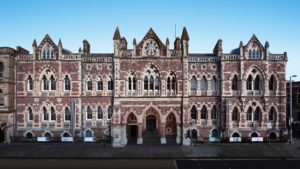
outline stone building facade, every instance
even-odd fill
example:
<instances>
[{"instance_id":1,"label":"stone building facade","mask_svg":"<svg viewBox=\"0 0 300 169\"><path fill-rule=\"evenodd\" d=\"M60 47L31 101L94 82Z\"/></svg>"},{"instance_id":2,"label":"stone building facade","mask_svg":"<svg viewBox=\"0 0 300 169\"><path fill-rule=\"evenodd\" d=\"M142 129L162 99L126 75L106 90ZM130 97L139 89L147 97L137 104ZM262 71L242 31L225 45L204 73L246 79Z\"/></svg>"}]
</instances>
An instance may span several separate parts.
<instances>
[{"instance_id":1,"label":"stone building facade","mask_svg":"<svg viewBox=\"0 0 300 169\"><path fill-rule=\"evenodd\" d=\"M102 138L108 135L112 136L112 144L116 147L127 145L131 141L138 144L145 144L150 137L157 138L162 145L172 142L185 145L191 145L191 139L211 138L210 140L228 137L280 137L286 135L286 93L285 68L287 60L287 54L273 54L269 52L269 45L267 41L263 46L254 34L246 45L241 42L238 48L233 50L229 53L223 53L222 40L218 40L212 53L189 53L189 36L185 27L181 37L175 38L173 50L167 38L164 44L151 28L139 43L133 38L133 48L128 50L126 37L121 37L118 27L113 35L114 53L91 53L88 41L84 40L82 49L77 53L73 53L63 48L61 40L56 44L47 34L38 46L34 39L32 54L16 54L16 99L16 136L29 138L38 136L53 137L64 137L68 136ZM70 106L73 99L75 107Z\"/></svg>"}]
</instances>

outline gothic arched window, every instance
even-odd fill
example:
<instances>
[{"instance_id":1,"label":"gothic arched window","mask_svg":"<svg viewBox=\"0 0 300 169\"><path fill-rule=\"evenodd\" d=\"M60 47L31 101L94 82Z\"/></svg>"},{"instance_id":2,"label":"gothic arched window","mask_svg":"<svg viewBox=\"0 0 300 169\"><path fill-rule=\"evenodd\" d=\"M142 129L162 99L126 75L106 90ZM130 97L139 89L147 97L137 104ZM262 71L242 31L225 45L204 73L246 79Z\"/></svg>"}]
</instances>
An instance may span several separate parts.
<instances>
[{"instance_id":1,"label":"gothic arched window","mask_svg":"<svg viewBox=\"0 0 300 169\"><path fill-rule=\"evenodd\" d=\"M44 121L48 121L49 120L49 116L46 108L44 106L43 108L43 117Z\"/></svg>"},{"instance_id":2,"label":"gothic arched window","mask_svg":"<svg viewBox=\"0 0 300 169\"><path fill-rule=\"evenodd\" d=\"M108 83L108 90L113 90L114 89L114 85L113 80L111 77L112 76L109 76Z\"/></svg>"},{"instance_id":3,"label":"gothic arched window","mask_svg":"<svg viewBox=\"0 0 300 169\"><path fill-rule=\"evenodd\" d=\"M109 106L108 111L108 119L112 119L111 118L113 114L113 110L112 106Z\"/></svg>"},{"instance_id":4,"label":"gothic arched window","mask_svg":"<svg viewBox=\"0 0 300 169\"><path fill-rule=\"evenodd\" d=\"M46 90L44 91L49 90L49 82L45 75L44 75L42 79L43 83L43 90Z\"/></svg>"},{"instance_id":5,"label":"gothic arched window","mask_svg":"<svg viewBox=\"0 0 300 169\"><path fill-rule=\"evenodd\" d=\"M51 90L56 90L56 82L52 74L50 78Z\"/></svg>"},{"instance_id":6,"label":"gothic arched window","mask_svg":"<svg viewBox=\"0 0 300 169\"><path fill-rule=\"evenodd\" d=\"M257 107L254 113L254 121L260 121L261 111L259 107Z\"/></svg>"},{"instance_id":7,"label":"gothic arched window","mask_svg":"<svg viewBox=\"0 0 300 169\"><path fill-rule=\"evenodd\" d=\"M276 115L276 111L274 107L271 107L269 114L269 121L273 121L274 123Z\"/></svg>"},{"instance_id":8,"label":"gothic arched window","mask_svg":"<svg viewBox=\"0 0 300 169\"><path fill-rule=\"evenodd\" d=\"M205 76L204 75L200 82L200 90L205 91L207 91L207 81Z\"/></svg>"},{"instance_id":9,"label":"gothic arched window","mask_svg":"<svg viewBox=\"0 0 300 169\"><path fill-rule=\"evenodd\" d=\"M87 80L87 90L90 90L88 91L92 90L93 86L92 84L92 80L90 76L89 76Z\"/></svg>"},{"instance_id":10,"label":"gothic arched window","mask_svg":"<svg viewBox=\"0 0 300 169\"><path fill-rule=\"evenodd\" d=\"M65 121L70 121L71 117L70 111L68 107L65 107Z\"/></svg>"},{"instance_id":11,"label":"gothic arched window","mask_svg":"<svg viewBox=\"0 0 300 169\"><path fill-rule=\"evenodd\" d=\"M195 106L193 106L191 110L191 118L193 119L197 119L197 110Z\"/></svg>"},{"instance_id":12,"label":"gothic arched window","mask_svg":"<svg viewBox=\"0 0 300 169\"><path fill-rule=\"evenodd\" d=\"M252 116L253 110L250 106L247 111L246 117L247 115L246 119L247 117L247 121L252 121Z\"/></svg>"},{"instance_id":13,"label":"gothic arched window","mask_svg":"<svg viewBox=\"0 0 300 169\"><path fill-rule=\"evenodd\" d=\"M90 106L88 106L87 109L87 119L92 119L92 110Z\"/></svg>"},{"instance_id":14,"label":"gothic arched window","mask_svg":"<svg viewBox=\"0 0 300 169\"><path fill-rule=\"evenodd\" d=\"M99 77L97 81L97 90L103 90L103 82L100 76Z\"/></svg>"},{"instance_id":15,"label":"gothic arched window","mask_svg":"<svg viewBox=\"0 0 300 169\"><path fill-rule=\"evenodd\" d=\"M27 90L31 91L32 89L33 91L33 81L31 75L29 75L27 79Z\"/></svg>"},{"instance_id":16,"label":"gothic arched window","mask_svg":"<svg viewBox=\"0 0 300 169\"><path fill-rule=\"evenodd\" d=\"M207 110L206 106L203 106L201 110L201 119L207 119Z\"/></svg>"},{"instance_id":17,"label":"gothic arched window","mask_svg":"<svg viewBox=\"0 0 300 169\"><path fill-rule=\"evenodd\" d=\"M250 74L247 79L247 80L246 84L247 82L246 86L247 91L248 90L252 90L252 77Z\"/></svg>"},{"instance_id":18,"label":"gothic arched window","mask_svg":"<svg viewBox=\"0 0 300 169\"><path fill-rule=\"evenodd\" d=\"M215 105L214 105L211 111L211 119L216 120L217 118L217 109Z\"/></svg>"},{"instance_id":19,"label":"gothic arched window","mask_svg":"<svg viewBox=\"0 0 300 169\"><path fill-rule=\"evenodd\" d=\"M28 119L29 121L33 121L33 113L31 108L30 106L27 110L28 114Z\"/></svg>"},{"instance_id":20,"label":"gothic arched window","mask_svg":"<svg viewBox=\"0 0 300 169\"><path fill-rule=\"evenodd\" d=\"M101 106L98 106L97 111L97 119L103 119L103 114Z\"/></svg>"},{"instance_id":21,"label":"gothic arched window","mask_svg":"<svg viewBox=\"0 0 300 169\"><path fill-rule=\"evenodd\" d=\"M64 79L64 89L66 90L70 90L70 80L67 74Z\"/></svg>"},{"instance_id":22,"label":"gothic arched window","mask_svg":"<svg viewBox=\"0 0 300 169\"><path fill-rule=\"evenodd\" d=\"M233 79L232 80L231 89L235 91L239 90L238 89L238 79L237 75L234 75Z\"/></svg>"},{"instance_id":23,"label":"gothic arched window","mask_svg":"<svg viewBox=\"0 0 300 169\"><path fill-rule=\"evenodd\" d=\"M237 107L234 107L233 111L232 112L232 121L238 121L238 111Z\"/></svg>"},{"instance_id":24,"label":"gothic arched window","mask_svg":"<svg viewBox=\"0 0 300 169\"><path fill-rule=\"evenodd\" d=\"M211 90L212 92L216 92L217 90L217 81L215 76L214 75L211 81Z\"/></svg>"},{"instance_id":25,"label":"gothic arched window","mask_svg":"<svg viewBox=\"0 0 300 169\"><path fill-rule=\"evenodd\" d=\"M270 78L269 83L269 90L271 91L276 90L276 81L274 76L273 74Z\"/></svg>"},{"instance_id":26,"label":"gothic arched window","mask_svg":"<svg viewBox=\"0 0 300 169\"><path fill-rule=\"evenodd\" d=\"M194 75L191 80L191 90L197 90L197 81Z\"/></svg>"},{"instance_id":27,"label":"gothic arched window","mask_svg":"<svg viewBox=\"0 0 300 169\"><path fill-rule=\"evenodd\" d=\"M55 111L53 107L51 107L51 121L55 121L56 119L56 115Z\"/></svg>"},{"instance_id":28,"label":"gothic arched window","mask_svg":"<svg viewBox=\"0 0 300 169\"><path fill-rule=\"evenodd\" d=\"M260 90L260 77L257 75L254 81L254 90Z\"/></svg>"}]
</instances>

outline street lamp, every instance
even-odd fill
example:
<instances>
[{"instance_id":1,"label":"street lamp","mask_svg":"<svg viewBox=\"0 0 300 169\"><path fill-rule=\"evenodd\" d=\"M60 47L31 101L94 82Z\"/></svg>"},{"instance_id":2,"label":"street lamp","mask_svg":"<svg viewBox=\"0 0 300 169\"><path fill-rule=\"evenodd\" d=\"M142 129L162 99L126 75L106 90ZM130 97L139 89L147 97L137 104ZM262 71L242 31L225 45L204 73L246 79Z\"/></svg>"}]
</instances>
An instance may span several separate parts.
<instances>
[{"instance_id":1,"label":"street lamp","mask_svg":"<svg viewBox=\"0 0 300 169\"><path fill-rule=\"evenodd\" d=\"M290 141L292 144L292 126L293 118L292 103L292 77L297 77L297 75L293 75L291 76L290 77L290 116L289 120L290 132Z\"/></svg>"}]
</instances>

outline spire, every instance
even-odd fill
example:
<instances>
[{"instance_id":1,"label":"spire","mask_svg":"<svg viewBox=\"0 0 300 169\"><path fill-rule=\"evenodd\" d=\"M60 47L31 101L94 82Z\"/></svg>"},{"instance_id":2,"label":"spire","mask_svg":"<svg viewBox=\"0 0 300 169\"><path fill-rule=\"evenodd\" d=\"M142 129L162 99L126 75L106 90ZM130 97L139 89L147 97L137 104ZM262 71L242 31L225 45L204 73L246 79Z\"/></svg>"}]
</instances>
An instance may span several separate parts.
<instances>
[{"instance_id":1,"label":"spire","mask_svg":"<svg viewBox=\"0 0 300 169\"><path fill-rule=\"evenodd\" d=\"M269 47L269 43L270 42L266 41L265 46L265 48L268 48Z\"/></svg>"},{"instance_id":2,"label":"spire","mask_svg":"<svg viewBox=\"0 0 300 169\"><path fill-rule=\"evenodd\" d=\"M184 40L189 41L189 36L187 32L186 27L184 27L183 30L181 39Z\"/></svg>"},{"instance_id":3,"label":"spire","mask_svg":"<svg viewBox=\"0 0 300 169\"><path fill-rule=\"evenodd\" d=\"M117 26L116 29L114 33L113 40L120 40L121 38L120 34L119 29Z\"/></svg>"},{"instance_id":4,"label":"spire","mask_svg":"<svg viewBox=\"0 0 300 169\"><path fill-rule=\"evenodd\" d=\"M167 38L166 41L166 45L169 45L169 38Z\"/></svg>"},{"instance_id":5,"label":"spire","mask_svg":"<svg viewBox=\"0 0 300 169\"><path fill-rule=\"evenodd\" d=\"M243 43L244 42L240 41L240 47L243 47Z\"/></svg>"},{"instance_id":6,"label":"spire","mask_svg":"<svg viewBox=\"0 0 300 169\"><path fill-rule=\"evenodd\" d=\"M33 47L37 47L36 39L34 39L32 46Z\"/></svg>"},{"instance_id":7,"label":"spire","mask_svg":"<svg viewBox=\"0 0 300 169\"><path fill-rule=\"evenodd\" d=\"M62 47L62 43L60 38L59 40L58 45L60 47Z\"/></svg>"},{"instance_id":8,"label":"spire","mask_svg":"<svg viewBox=\"0 0 300 169\"><path fill-rule=\"evenodd\" d=\"M133 45L134 45L138 44L136 43L136 39L134 37L133 41Z\"/></svg>"}]
</instances>

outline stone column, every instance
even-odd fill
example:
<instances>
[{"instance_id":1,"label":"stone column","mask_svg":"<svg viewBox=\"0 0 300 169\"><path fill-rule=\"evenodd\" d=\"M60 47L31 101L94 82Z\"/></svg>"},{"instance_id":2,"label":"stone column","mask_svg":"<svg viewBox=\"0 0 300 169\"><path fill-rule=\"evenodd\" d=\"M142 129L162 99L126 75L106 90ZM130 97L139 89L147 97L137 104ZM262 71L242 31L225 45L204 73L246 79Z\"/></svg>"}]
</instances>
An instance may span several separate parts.
<instances>
[{"instance_id":1,"label":"stone column","mask_svg":"<svg viewBox=\"0 0 300 169\"><path fill-rule=\"evenodd\" d=\"M138 123L138 133L137 144L143 144L142 132L143 130L143 123Z\"/></svg>"},{"instance_id":2,"label":"stone column","mask_svg":"<svg viewBox=\"0 0 300 169\"><path fill-rule=\"evenodd\" d=\"M160 126L161 136L161 144L166 144L165 130L165 125L166 125L163 121Z\"/></svg>"}]
</instances>

